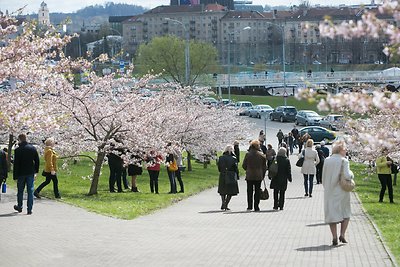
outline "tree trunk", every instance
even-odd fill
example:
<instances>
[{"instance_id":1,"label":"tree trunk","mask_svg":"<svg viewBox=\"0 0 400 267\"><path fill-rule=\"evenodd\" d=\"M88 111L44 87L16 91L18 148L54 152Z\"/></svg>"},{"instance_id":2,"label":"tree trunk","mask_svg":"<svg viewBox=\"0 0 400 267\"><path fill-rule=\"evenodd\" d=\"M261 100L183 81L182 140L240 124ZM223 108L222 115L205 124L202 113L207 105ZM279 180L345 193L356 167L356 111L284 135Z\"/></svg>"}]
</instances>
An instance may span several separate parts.
<instances>
[{"instance_id":1,"label":"tree trunk","mask_svg":"<svg viewBox=\"0 0 400 267\"><path fill-rule=\"evenodd\" d=\"M106 156L105 152L98 152L95 164L95 168L93 174L90 190L88 194L89 196L97 194L98 185L99 181L99 177L101 172L101 170L105 156Z\"/></svg>"},{"instance_id":2,"label":"tree trunk","mask_svg":"<svg viewBox=\"0 0 400 267\"><path fill-rule=\"evenodd\" d=\"M191 157L191 152L187 151L187 169L188 171L192 171L192 164L191 159L192 155Z\"/></svg>"},{"instance_id":3,"label":"tree trunk","mask_svg":"<svg viewBox=\"0 0 400 267\"><path fill-rule=\"evenodd\" d=\"M11 163L12 151L14 136L11 134L9 134L8 147L8 152L7 152L8 154L7 159L8 171L11 172Z\"/></svg>"}]
</instances>

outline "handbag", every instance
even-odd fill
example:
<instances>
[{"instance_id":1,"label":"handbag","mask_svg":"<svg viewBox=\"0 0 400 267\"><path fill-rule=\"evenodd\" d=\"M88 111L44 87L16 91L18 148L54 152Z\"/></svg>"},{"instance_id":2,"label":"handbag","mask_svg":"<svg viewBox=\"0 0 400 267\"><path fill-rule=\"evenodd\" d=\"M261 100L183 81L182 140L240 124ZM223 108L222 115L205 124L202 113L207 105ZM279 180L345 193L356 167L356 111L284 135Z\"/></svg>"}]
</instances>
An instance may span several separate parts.
<instances>
[{"instance_id":1,"label":"handbag","mask_svg":"<svg viewBox=\"0 0 400 267\"><path fill-rule=\"evenodd\" d=\"M296 161L296 166L298 167L302 167L304 163L305 157L305 150L303 150L302 153L302 157L298 159L297 163Z\"/></svg>"},{"instance_id":2,"label":"handbag","mask_svg":"<svg viewBox=\"0 0 400 267\"><path fill-rule=\"evenodd\" d=\"M178 170L178 166L176 160L173 161L173 163L172 161L168 167L168 170L172 172L174 172Z\"/></svg>"},{"instance_id":3,"label":"handbag","mask_svg":"<svg viewBox=\"0 0 400 267\"><path fill-rule=\"evenodd\" d=\"M394 163L392 164L391 165L391 172L392 174L396 174L399 173L398 166L398 164Z\"/></svg>"},{"instance_id":4,"label":"handbag","mask_svg":"<svg viewBox=\"0 0 400 267\"><path fill-rule=\"evenodd\" d=\"M339 184L344 191L349 192L353 191L355 187L355 184L354 179L345 179L343 176L343 161L342 159L341 171L340 169L339 180Z\"/></svg>"},{"instance_id":5,"label":"handbag","mask_svg":"<svg viewBox=\"0 0 400 267\"><path fill-rule=\"evenodd\" d=\"M268 177L271 179L275 178L277 176L278 172L278 165L276 159L274 159L271 163L270 167L269 165L268 173Z\"/></svg>"},{"instance_id":6,"label":"handbag","mask_svg":"<svg viewBox=\"0 0 400 267\"><path fill-rule=\"evenodd\" d=\"M48 172L45 172L43 169L42 174L42 176L46 177L52 173Z\"/></svg>"},{"instance_id":7,"label":"handbag","mask_svg":"<svg viewBox=\"0 0 400 267\"><path fill-rule=\"evenodd\" d=\"M266 184L265 179L263 180L264 186L264 190L262 190L261 189L260 200L268 200L269 198L269 192L268 192Z\"/></svg>"},{"instance_id":8,"label":"handbag","mask_svg":"<svg viewBox=\"0 0 400 267\"><path fill-rule=\"evenodd\" d=\"M6 193L7 189L7 186L5 181L2 185L1 191L2 193Z\"/></svg>"}]
</instances>

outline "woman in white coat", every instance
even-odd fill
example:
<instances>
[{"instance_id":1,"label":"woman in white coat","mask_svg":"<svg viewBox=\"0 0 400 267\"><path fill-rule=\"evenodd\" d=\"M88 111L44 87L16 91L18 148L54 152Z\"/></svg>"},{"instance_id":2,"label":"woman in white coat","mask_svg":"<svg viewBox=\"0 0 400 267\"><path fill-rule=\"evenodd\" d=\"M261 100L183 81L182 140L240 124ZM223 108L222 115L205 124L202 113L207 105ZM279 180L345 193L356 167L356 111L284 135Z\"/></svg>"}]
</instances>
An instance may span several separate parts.
<instances>
[{"instance_id":1,"label":"woman in white coat","mask_svg":"<svg viewBox=\"0 0 400 267\"><path fill-rule=\"evenodd\" d=\"M306 143L306 147L304 151L303 152L299 154L299 158L304 156L304 162L300 172L304 175L304 180L305 196L308 197L306 196L312 197L313 187L313 179L316 173L316 166L320 161L317 151L313 149L313 145L314 143L312 139L308 139Z\"/></svg>"},{"instance_id":2,"label":"woman in white coat","mask_svg":"<svg viewBox=\"0 0 400 267\"><path fill-rule=\"evenodd\" d=\"M341 222L341 227L339 240L343 243L347 243L345 236L346 230L348 226L351 214L350 201L350 193L343 190L339 184L340 175L344 179L353 179L353 174L349 168L349 161L345 158L346 154L346 149L344 141L338 141L333 145L332 156L326 159L323 167L322 180L324 188L324 200L325 222L329 224L333 240L332 242L333 246L338 245L337 228L337 224Z\"/></svg>"}]
</instances>

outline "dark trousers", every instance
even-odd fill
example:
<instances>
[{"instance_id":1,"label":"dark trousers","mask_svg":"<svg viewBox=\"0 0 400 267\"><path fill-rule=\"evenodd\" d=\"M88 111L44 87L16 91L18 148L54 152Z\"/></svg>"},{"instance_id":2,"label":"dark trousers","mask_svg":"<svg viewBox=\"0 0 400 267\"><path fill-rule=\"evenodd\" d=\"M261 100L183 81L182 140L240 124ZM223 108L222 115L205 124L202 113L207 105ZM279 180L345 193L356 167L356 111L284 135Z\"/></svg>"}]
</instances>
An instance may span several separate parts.
<instances>
[{"instance_id":1,"label":"dark trousers","mask_svg":"<svg viewBox=\"0 0 400 267\"><path fill-rule=\"evenodd\" d=\"M41 184L39 186L36 190L37 193L41 193L39 192L52 181L53 183L53 188L54 194L56 198L60 197L58 186L58 179L56 175L51 175L51 173L46 175L46 180Z\"/></svg>"},{"instance_id":2,"label":"dark trousers","mask_svg":"<svg viewBox=\"0 0 400 267\"><path fill-rule=\"evenodd\" d=\"M293 143L289 143L289 150L290 154L293 154L294 147L294 143L292 142Z\"/></svg>"},{"instance_id":3,"label":"dark trousers","mask_svg":"<svg viewBox=\"0 0 400 267\"><path fill-rule=\"evenodd\" d=\"M394 173L393 176L394 176L393 185L397 185L397 173Z\"/></svg>"},{"instance_id":4,"label":"dark trousers","mask_svg":"<svg viewBox=\"0 0 400 267\"><path fill-rule=\"evenodd\" d=\"M27 192L27 210L28 212L32 211L33 206L33 202L34 182L34 174L30 175L29 175L18 177L17 184L18 193L17 194L17 201L18 205L17 206L22 209L23 205L23 198L25 186L26 184Z\"/></svg>"},{"instance_id":5,"label":"dark trousers","mask_svg":"<svg viewBox=\"0 0 400 267\"><path fill-rule=\"evenodd\" d=\"M177 193L176 181L175 177L176 179L176 172L170 171L167 169L167 171L170 183L170 193L175 193L173 194Z\"/></svg>"},{"instance_id":6,"label":"dark trousers","mask_svg":"<svg viewBox=\"0 0 400 267\"><path fill-rule=\"evenodd\" d=\"M259 210L260 197L261 191L261 181L247 181L247 197L248 209L252 209L253 207L253 192L254 194L254 210Z\"/></svg>"},{"instance_id":7,"label":"dark trousers","mask_svg":"<svg viewBox=\"0 0 400 267\"><path fill-rule=\"evenodd\" d=\"M129 184L127 178L127 170L128 169L124 168L122 170L122 182L124 186L125 189L129 189Z\"/></svg>"},{"instance_id":8,"label":"dark trousers","mask_svg":"<svg viewBox=\"0 0 400 267\"><path fill-rule=\"evenodd\" d=\"M313 191L313 182L314 174L303 174L304 178L304 184L305 192L306 194L310 194L311 195Z\"/></svg>"},{"instance_id":9,"label":"dark trousers","mask_svg":"<svg viewBox=\"0 0 400 267\"><path fill-rule=\"evenodd\" d=\"M184 192L184 186L182 178L182 174L180 169L179 169L174 173L176 173L176 177L179 183L180 187L180 192Z\"/></svg>"},{"instance_id":10,"label":"dark trousers","mask_svg":"<svg viewBox=\"0 0 400 267\"><path fill-rule=\"evenodd\" d=\"M388 189L390 202L393 202L393 191L392 182L392 178L391 174L378 174L378 178L379 178L381 184L381 188L379 201L382 202L385 194L386 188L387 187Z\"/></svg>"},{"instance_id":11,"label":"dark trousers","mask_svg":"<svg viewBox=\"0 0 400 267\"><path fill-rule=\"evenodd\" d=\"M284 206L285 194L285 190L279 190L275 189L274 192L274 209L281 208L282 210Z\"/></svg>"},{"instance_id":12,"label":"dark trousers","mask_svg":"<svg viewBox=\"0 0 400 267\"><path fill-rule=\"evenodd\" d=\"M278 139L278 146L280 147L283 141L283 139Z\"/></svg>"},{"instance_id":13,"label":"dark trousers","mask_svg":"<svg viewBox=\"0 0 400 267\"><path fill-rule=\"evenodd\" d=\"M299 153L301 153L302 152L303 144L304 143L300 142L298 144L299 149Z\"/></svg>"},{"instance_id":14,"label":"dark trousers","mask_svg":"<svg viewBox=\"0 0 400 267\"><path fill-rule=\"evenodd\" d=\"M316 166L316 174L317 184L321 184L322 182L322 178L323 164L320 164Z\"/></svg>"},{"instance_id":15,"label":"dark trousers","mask_svg":"<svg viewBox=\"0 0 400 267\"><path fill-rule=\"evenodd\" d=\"M154 193L158 194L158 180L160 171L152 170L148 170L148 171L150 178L150 189L151 193L152 193L156 192Z\"/></svg>"},{"instance_id":16,"label":"dark trousers","mask_svg":"<svg viewBox=\"0 0 400 267\"><path fill-rule=\"evenodd\" d=\"M122 188L122 168L111 165L109 165L110 172L109 181L109 188L110 192L115 192L115 183L117 183L118 192L122 192L123 191Z\"/></svg>"}]
</instances>

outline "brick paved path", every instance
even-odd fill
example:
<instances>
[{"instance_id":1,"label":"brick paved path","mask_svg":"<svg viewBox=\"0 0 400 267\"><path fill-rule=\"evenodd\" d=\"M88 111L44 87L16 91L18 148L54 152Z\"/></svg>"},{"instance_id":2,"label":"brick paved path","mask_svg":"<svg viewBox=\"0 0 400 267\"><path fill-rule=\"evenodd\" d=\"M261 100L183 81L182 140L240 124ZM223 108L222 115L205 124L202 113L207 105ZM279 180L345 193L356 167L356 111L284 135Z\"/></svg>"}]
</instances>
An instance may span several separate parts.
<instances>
[{"instance_id":1,"label":"brick paved path","mask_svg":"<svg viewBox=\"0 0 400 267\"><path fill-rule=\"evenodd\" d=\"M294 181L288 188L285 210L280 212L272 212L272 199L261 203L262 213L246 212L245 182L241 180L240 184L241 194L233 199L231 204L232 212L219 212L220 201L215 189L209 190L164 210L130 221L124 221L102 216L71 206L48 200L35 201L33 216L13 213L12 206L15 201L15 194L4 195L0 205L0 266L308 266L392 266L392 262L354 196L352 198L353 215L349 228L348 236L349 244L334 248L330 247L331 239L328 227L323 224L323 195L322 186L316 186L312 199L303 197L302 179L298 168L294 167L295 172Z\"/></svg>"}]
</instances>

